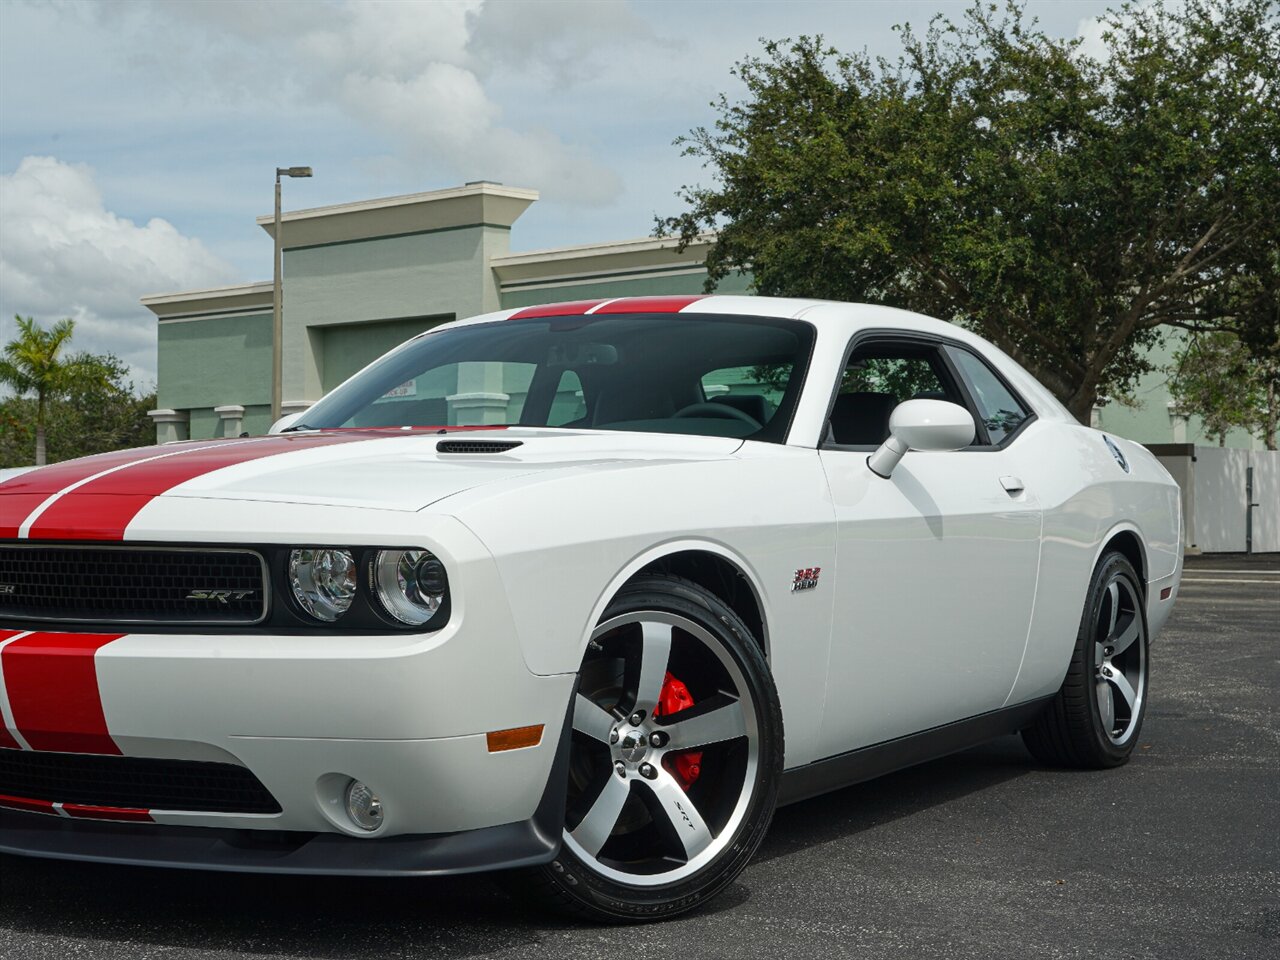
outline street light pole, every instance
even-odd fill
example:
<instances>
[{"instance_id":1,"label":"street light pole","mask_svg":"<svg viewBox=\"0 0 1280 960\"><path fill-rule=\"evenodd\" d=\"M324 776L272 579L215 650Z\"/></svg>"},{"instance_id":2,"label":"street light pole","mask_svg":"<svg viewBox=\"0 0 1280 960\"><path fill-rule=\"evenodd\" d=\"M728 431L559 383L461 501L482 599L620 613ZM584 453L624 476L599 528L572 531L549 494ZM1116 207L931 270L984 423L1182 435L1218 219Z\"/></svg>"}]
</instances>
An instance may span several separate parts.
<instances>
[{"instance_id":1,"label":"street light pole","mask_svg":"<svg viewBox=\"0 0 1280 960\"><path fill-rule=\"evenodd\" d=\"M273 278L273 354L271 412L271 423L275 423L282 416L283 334L282 303L282 222L281 199L281 177L312 177L311 167L276 168L274 199L274 255Z\"/></svg>"}]
</instances>

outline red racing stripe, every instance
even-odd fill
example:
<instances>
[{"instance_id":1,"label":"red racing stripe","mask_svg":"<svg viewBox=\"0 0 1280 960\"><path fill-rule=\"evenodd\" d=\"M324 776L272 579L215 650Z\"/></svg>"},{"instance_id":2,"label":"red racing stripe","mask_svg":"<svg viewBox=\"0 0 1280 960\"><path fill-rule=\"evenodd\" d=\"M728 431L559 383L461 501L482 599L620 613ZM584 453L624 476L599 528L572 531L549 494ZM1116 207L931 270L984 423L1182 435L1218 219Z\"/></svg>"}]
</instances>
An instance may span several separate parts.
<instances>
[{"instance_id":1,"label":"red racing stripe","mask_svg":"<svg viewBox=\"0 0 1280 960\"><path fill-rule=\"evenodd\" d=\"M182 447L175 445L171 447L151 447L100 454L35 469L0 483L0 538L17 538L19 527L31 513L52 494L105 470L157 456L163 453L178 452ZM209 444L191 443L191 449L201 449Z\"/></svg>"},{"instance_id":2,"label":"red racing stripe","mask_svg":"<svg viewBox=\"0 0 1280 960\"><path fill-rule=\"evenodd\" d=\"M511 320L565 316L574 316L586 314L588 310L606 301L602 299L573 301L545 305L526 307L507 318Z\"/></svg>"},{"instance_id":3,"label":"red racing stripe","mask_svg":"<svg viewBox=\"0 0 1280 960\"><path fill-rule=\"evenodd\" d=\"M62 811L72 818L134 822L154 822L148 810L136 808L125 808L67 803L63 803L61 807Z\"/></svg>"},{"instance_id":4,"label":"red racing stripe","mask_svg":"<svg viewBox=\"0 0 1280 960\"><path fill-rule=\"evenodd\" d=\"M121 540L128 525L142 508L156 497L180 484L216 470L263 458L311 448L368 439L369 435L356 432L348 434L333 433L280 435L253 441L229 442L198 448L187 454L160 459L126 468L89 482L57 500L34 521L28 535L35 539Z\"/></svg>"},{"instance_id":5,"label":"red racing stripe","mask_svg":"<svg viewBox=\"0 0 1280 960\"><path fill-rule=\"evenodd\" d=\"M0 748L15 749L20 749L20 745L9 730L0 721ZM5 630L0 630L0 645L23 631Z\"/></svg>"},{"instance_id":6,"label":"red racing stripe","mask_svg":"<svg viewBox=\"0 0 1280 960\"><path fill-rule=\"evenodd\" d=\"M689 295L687 296L665 296L629 297L605 303L593 315L644 313L676 313L693 303L705 298L703 295Z\"/></svg>"},{"instance_id":7,"label":"red racing stripe","mask_svg":"<svg viewBox=\"0 0 1280 960\"><path fill-rule=\"evenodd\" d=\"M22 811L58 815L52 801L39 800L0 794L0 808L13 809Z\"/></svg>"},{"instance_id":8,"label":"red racing stripe","mask_svg":"<svg viewBox=\"0 0 1280 960\"><path fill-rule=\"evenodd\" d=\"M124 634L42 633L30 633L13 641L0 650L0 667L3 671L7 696L16 728L33 750L116 755L122 753L108 732L97 682L95 658L97 651Z\"/></svg>"}]
</instances>

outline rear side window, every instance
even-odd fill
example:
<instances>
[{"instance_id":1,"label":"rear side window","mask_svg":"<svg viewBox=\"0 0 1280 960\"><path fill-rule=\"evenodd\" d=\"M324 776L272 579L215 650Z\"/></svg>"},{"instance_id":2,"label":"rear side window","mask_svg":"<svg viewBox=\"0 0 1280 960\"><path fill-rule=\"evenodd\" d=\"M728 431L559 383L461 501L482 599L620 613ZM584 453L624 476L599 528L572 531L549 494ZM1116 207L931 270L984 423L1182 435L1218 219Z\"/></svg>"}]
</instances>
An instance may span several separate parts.
<instances>
[{"instance_id":1,"label":"rear side window","mask_svg":"<svg viewBox=\"0 0 1280 960\"><path fill-rule=\"evenodd\" d=\"M969 386L991 444L997 445L1018 428L1030 415L1029 411L1024 407L984 361L965 349L952 348L952 356Z\"/></svg>"}]
</instances>

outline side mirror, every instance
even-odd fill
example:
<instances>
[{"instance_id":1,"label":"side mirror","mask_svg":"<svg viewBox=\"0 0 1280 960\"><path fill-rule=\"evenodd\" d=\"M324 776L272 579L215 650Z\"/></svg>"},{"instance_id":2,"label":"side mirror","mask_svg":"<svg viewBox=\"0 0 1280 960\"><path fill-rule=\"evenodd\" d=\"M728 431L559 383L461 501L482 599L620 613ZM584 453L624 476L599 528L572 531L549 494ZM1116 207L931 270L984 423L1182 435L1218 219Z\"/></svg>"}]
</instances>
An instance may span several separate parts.
<instances>
[{"instance_id":1,"label":"side mirror","mask_svg":"<svg viewBox=\"0 0 1280 960\"><path fill-rule=\"evenodd\" d=\"M277 434L281 432L299 421L306 410L294 413L288 414L282 417L273 424L268 431L269 435Z\"/></svg>"},{"instance_id":2,"label":"side mirror","mask_svg":"<svg viewBox=\"0 0 1280 960\"><path fill-rule=\"evenodd\" d=\"M969 411L960 405L941 400L917 399L903 402L894 409L889 420L890 437L866 459L868 466L876 475L887 479L908 450L929 451L951 451L961 449L972 444L976 431L975 423Z\"/></svg>"}]
</instances>

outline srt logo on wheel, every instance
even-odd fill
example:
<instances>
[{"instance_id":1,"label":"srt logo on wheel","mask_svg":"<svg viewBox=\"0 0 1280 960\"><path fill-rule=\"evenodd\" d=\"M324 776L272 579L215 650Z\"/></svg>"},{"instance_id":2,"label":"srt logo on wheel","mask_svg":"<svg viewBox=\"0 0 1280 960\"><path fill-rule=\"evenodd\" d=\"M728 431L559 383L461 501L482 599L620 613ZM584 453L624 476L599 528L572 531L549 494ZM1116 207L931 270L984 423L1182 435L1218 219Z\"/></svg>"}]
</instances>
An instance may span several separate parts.
<instances>
[{"instance_id":1,"label":"srt logo on wheel","mask_svg":"<svg viewBox=\"0 0 1280 960\"><path fill-rule=\"evenodd\" d=\"M820 567L798 569L795 574L791 590L793 592L812 589L818 585L819 576L821 571Z\"/></svg>"},{"instance_id":2,"label":"srt logo on wheel","mask_svg":"<svg viewBox=\"0 0 1280 960\"><path fill-rule=\"evenodd\" d=\"M678 800L673 802L677 810L683 818L686 825L691 829L696 829L695 825L687 812L681 803Z\"/></svg>"}]
</instances>

